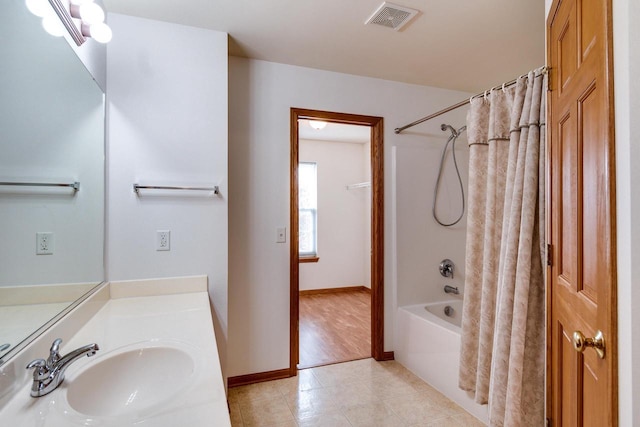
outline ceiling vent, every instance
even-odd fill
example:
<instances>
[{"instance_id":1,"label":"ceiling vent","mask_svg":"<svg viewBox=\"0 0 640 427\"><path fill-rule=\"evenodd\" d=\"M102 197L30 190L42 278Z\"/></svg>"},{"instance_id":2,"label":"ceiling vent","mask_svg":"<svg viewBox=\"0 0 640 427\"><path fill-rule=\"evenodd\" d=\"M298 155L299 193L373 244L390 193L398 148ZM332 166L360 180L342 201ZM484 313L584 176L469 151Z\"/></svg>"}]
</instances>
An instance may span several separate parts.
<instances>
[{"instance_id":1,"label":"ceiling vent","mask_svg":"<svg viewBox=\"0 0 640 427\"><path fill-rule=\"evenodd\" d=\"M398 31L403 27L414 17L419 13L419 11L387 2L384 2L365 23L365 25L372 24L384 26Z\"/></svg>"}]
</instances>

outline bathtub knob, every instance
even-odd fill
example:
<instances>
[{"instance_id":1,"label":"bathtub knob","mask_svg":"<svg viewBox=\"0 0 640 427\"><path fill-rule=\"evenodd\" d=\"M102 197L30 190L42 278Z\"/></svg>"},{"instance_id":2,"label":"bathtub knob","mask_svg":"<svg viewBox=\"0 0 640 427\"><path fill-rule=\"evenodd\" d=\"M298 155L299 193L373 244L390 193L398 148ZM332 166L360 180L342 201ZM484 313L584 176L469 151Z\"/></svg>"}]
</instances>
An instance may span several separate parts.
<instances>
[{"instance_id":1,"label":"bathtub knob","mask_svg":"<svg viewBox=\"0 0 640 427\"><path fill-rule=\"evenodd\" d=\"M440 263L439 267L440 273L443 277L448 277L453 279L453 272L454 266L453 262L449 259L445 259Z\"/></svg>"}]
</instances>

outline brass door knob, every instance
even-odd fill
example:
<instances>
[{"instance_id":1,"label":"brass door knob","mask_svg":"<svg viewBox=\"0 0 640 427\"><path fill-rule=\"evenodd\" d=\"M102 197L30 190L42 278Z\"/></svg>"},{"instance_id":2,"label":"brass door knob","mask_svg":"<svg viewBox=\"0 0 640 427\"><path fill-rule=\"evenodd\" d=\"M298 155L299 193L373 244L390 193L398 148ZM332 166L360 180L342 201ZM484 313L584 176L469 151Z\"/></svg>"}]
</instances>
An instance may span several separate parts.
<instances>
[{"instance_id":1,"label":"brass door knob","mask_svg":"<svg viewBox=\"0 0 640 427\"><path fill-rule=\"evenodd\" d=\"M586 338L581 331L575 331L573 334L573 346L576 351L581 353L588 347L592 347L597 353L599 358L603 359L605 355L605 342L603 333L601 331L597 331L595 338Z\"/></svg>"}]
</instances>

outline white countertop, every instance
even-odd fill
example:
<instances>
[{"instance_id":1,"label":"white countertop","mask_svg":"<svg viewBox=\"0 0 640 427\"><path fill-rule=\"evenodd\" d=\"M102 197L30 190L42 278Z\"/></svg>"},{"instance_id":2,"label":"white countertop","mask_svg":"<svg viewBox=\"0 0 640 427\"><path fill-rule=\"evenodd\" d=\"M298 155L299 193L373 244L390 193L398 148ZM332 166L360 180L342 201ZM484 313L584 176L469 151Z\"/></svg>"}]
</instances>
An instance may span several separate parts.
<instances>
[{"instance_id":1,"label":"white countertop","mask_svg":"<svg viewBox=\"0 0 640 427\"><path fill-rule=\"evenodd\" d=\"M64 383L45 397L33 398L29 395L31 381L16 391L14 395L0 411L0 424L15 426L30 426L57 427L78 425L97 426L124 426L128 425L145 426L230 426L228 409L207 292L191 292L191 293L111 299L67 342L63 342L60 351L63 355L76 348L94 342L101 348L92 358L84 357L72 364L66 372ZM67 387L72 385L75 377L90 365L105 359L111 352L136 343L144 345L175 344L187 349L195 362L194 373L187 386L179 391L172 399L135 416L117 417L88 417L77 412L71 408L66 399ZM171 388L177 378L172 378L171 369L157 374L166 378L166 387ZM46 359L47 354L39 356Z\"/></svg>"}]
</instances>

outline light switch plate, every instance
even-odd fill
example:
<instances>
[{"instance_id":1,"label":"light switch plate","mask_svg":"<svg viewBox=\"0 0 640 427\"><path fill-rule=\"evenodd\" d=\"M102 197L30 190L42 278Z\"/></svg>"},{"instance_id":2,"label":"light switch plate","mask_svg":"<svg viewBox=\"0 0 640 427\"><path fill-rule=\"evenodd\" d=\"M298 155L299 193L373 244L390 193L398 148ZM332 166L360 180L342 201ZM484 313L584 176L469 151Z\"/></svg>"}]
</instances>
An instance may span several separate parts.
<instances>
[{"instance_id":1,"label":"light switch plate","mask_svg":"<svg viewBox=\"0 0 640 427\"><path fill-rule=\"evenodd\" d=\"M276 243L286 243L286 227L279 227L276 229L277 233Z\"/></svg>"}]
</instances>

